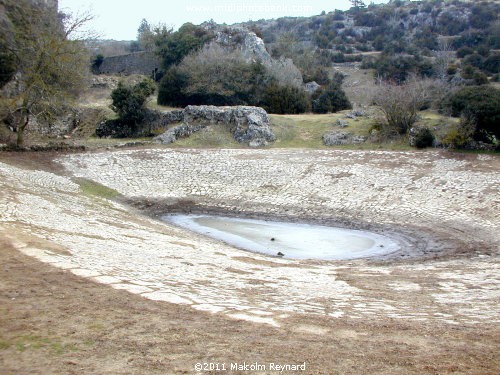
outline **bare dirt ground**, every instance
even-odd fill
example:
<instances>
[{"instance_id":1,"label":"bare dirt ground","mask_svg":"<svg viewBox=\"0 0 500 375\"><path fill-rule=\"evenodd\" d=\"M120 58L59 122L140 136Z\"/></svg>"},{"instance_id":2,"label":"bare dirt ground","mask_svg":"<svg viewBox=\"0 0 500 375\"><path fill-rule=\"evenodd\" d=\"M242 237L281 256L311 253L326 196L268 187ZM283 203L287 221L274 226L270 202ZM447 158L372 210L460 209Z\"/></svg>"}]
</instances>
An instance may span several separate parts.
<instances>
[{"instance_id":1,"label":"bare dirt ground","mask_svg":"<svg viewBox=\"0 0 500 375\"><path fill-rule=\"evenodd\" d=\"M436 152L285 151L140 149L65 155L27 154L0 155L0 301L0 372L8 374L86 373L93 374L195 373L196 362L261 364L267 366L265 373L271 373L269 363L289 364L306 363L306 374L497 374L499 366L498 186L500 181L498 157L486 155L458 155ZM157 221L154 215L183 206L188 209L238 211L239 215L258 214L366 227L399 238L404 249L388 259L341 262L295 261L252 254ZM106 185L119 193L118 200L106 199L102 189L83 188L79 181L84 178ZM124 204L134 202L149 217Z\"/></svg>"}]
</instances>

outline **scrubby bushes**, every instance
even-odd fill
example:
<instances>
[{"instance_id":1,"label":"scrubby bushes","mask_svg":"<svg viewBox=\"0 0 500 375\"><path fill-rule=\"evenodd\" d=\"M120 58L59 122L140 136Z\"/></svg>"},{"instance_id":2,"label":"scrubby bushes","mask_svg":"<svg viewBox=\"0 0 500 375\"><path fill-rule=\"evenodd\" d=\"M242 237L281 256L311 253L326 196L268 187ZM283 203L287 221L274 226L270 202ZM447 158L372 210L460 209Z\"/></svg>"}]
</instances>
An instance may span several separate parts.
<instances>
[{"instance_id":1,"label":"scrubby bushes","mask_svg":"<svg viewBox=\"0 0 500 375\"><path fill-rule=\"evenodd\" d=\"M463 58L474 53L474 51L471 47L467 46L462 46L464 47L460 47L456 52L456 56L459 58Z\"/></svg>"},{"instance_id":2,"label":"scrubby bushes","mask_svg":"<svg viewBox=\"0 0 500 375\"><path fill-rule=\"evenodd\" d=\"M384 82L380 82L374 97L374 104L379 106L383 114L385 121L383 130L388 134L392 134L406 135L418 119L418 114L421 109L428 105L430 98L431 91L429 82L414 79L399 85L391 84Z\"/></svg>"},{"instance_id":3,"label":"scrubby bushes","mask_svg":"<svg viewBox=\"0 0 500 375\"><path fill-rule=\"evenodd\" d=\"M189 77L183 73L182 74L177 66L171 66L165 73L159 83L157 102L162 105L181 106L189 104L190 98L182 94L182 90L188 84Z\"/></svg>"},{"instance_id":4,"label":"scrubby bushes","mask_svg":"<svg viewBox=\"0 0 500 375\"><path fill-rule=\"evenodd\" d=\"M311 106L308 96L302 88L291 86L281 86L275 83L273 83L264 89L264 94L262 102L263 104L263 108L268 112L278 114L297 114L309 111Z\"/></svg>"},{"instance_id":5,"label":"scrubby bushes","mask_svg":"<svg viewBox=\"0 0 500 375\"><path fill-rule=\"evenodd\" d=\"M104 55L101 54L97 54L93 60L92 62L91 69L94 74L98 74L100 66L101 66L104 61Z\"/></svg>"},{"instance_id":6,"label":"scrubby bushes","mask_svg":"<svg viewBox=\"0 0 500 375\"><path fill-rule=\"evenodd\" d=\"M141 122L145 115L145 103L147 98L155 92L155 84L149 79L145 79L134 86L128 86L121 82L119 83L117 88L113 90L111 94L112 102L111 108L117 113L120 122L131 125L135 125Z\"/></svg>"},{"instance_id":7,"label":"scrubby bushes","mask_svg":"<svg viewBox=\"0 0 500 375\"><path fill-rule=\"evenodd\" d=\"M444 103L444 107L450 110L453 116L462 117L475 126L473 134L474 139L483 141L492 142L492 136L498 141L500 138L500 90L491 86L474 86L470 87L465 87L450 96Z\"/></svg>"},{"instance_id":8,"label":"scrubby bushes","mask_svg":"<svg viewBox=\"0 0 500 375\"><path fill-rule=\"evenodd\" d=\"M211 44L199 50L186 56L180 64L172 66L168 69L160 82L158 100L158 104L178 106L190 105L251 105L264 107L268 112L281 114L288 113L303 113L311 110L311 99L304 90L301 73L289 59L283 58L263 64L259 61L249 61L243 57L240 51L226 49L215 44ZM326 88L317 94L314 100L323 95L321 100L328 103L323 111L330 112L350 108L350 104L340 85L328 86L330 80L326 71L317 68L315 75L321 83L328 84Z\"/></svg>"},{"instance_id":9,"label":"scrubby bushes","mask_svg":"<svg viewBox=\"0 0 500 375\"><path fill-rule=\"evenodd\" d=\"M483 62L482 69L487 72L492 74L496 74L500 72L500 53L496 53L492 55L486 58L487 59Z\"/></svg>"},{"instance_id":10,"label":"scrubby bushes","mask_svg":"<svg viewBox=\"0 0 500 375\"><path fill-rule=\"evenodd\" d=\"M181 75L188 78L180 93L190 99L191 104L236 105L255 103L258 99L259 92L257 88L263 84L266 79L264 67L259 63L247 62L238 51L229 52L217 45L213 45L195 54L191 54L185 58L178 68Z\"/></svg>"},{"instance_id":11,"label":"scrubby bushes","mask_svg":"<svg viewBox=\"0 0 500 375\"><path fill-rule=\"evenodd\" d=\"M259 62L247 62L238 51L229 52L218 46L214 45L205 48L198 53L191 54L184 59L181 64L171 67L160 81L158 103L175 106L192 104L197 105L201 104L212 105L232 105L257 104L261 97L263 88L271 78L266 72L265 67Z\"/></svg>"},{"instance_id":12,"label":"scrubby bushes","mask_svg":"<svg viewBox=\"0 0 500 375\"><path fill-rule=\"evenodd\" d=\"M435 138L434 135L430 129L426 127L415 127L410 130L410 145L417 148L421 149L433 146Z\"/></svg>"},{"instance_id":13,"label":"scrubby bushes","mask_svg":"<svg viewBox=\"0 0 500 375\"><path fill-rule=\"evenodd\" d=\"M395 83L403 83L410 75L417 75L421 77L428 77L432 76L434 72L432 64L428 61L420 56L404 55L391 56L384 53L374 64L376 71L375 73L377 77L381 78L387 81L391 81Z\"/></svg>"},{"instance_id":14,"label":"scrubby bushes","mask_svg":"<svg viewBox=\"0 0 500 375\"><path fill-rule=\"evenodd\" d=\"M465 118L460 121L459 125L458 123L450 127L444 137L442 138L441 143L446 147L457 149L463 149L469 146L473 140L473 136L475 131L475 125L466 119Z\"/></svg>"},{"instance_id":15,"label":"scrubby bushes","mask_svg":"<svg viewBox=\"0 0 500 375\"><path fill-rule=\"evenodd\" d=\"M323 89L317 91L313 97L312 104L312 111L315 113L323 113L336 112L341 110L350 109L352 108L352 106L341 86L341 81L332 81L328 86Z\"/></svg>"},{"instance_id":16,"label":"scrubby bushes","mask_svg":"<svg viewBox=\"0 0 500 375\"><path fill-rule=\"evenodd\" d=\"M154 93L155 89L155 85L153 81L149 79L148 78L133 86L120 82L117 88L113 90L111 94L112 102L111 109L118 115L118 119L109 120L102 123L97 126L95 133L98 137L126 138L150 134L142 134L144 131L141 126L145 120L149 113L145 107L145 103L148 97Z\"/></svg>"},{"instance_id":17,"label":"scrubby bushes","mask_svg":"<svg viewBox=\"0 0 500 375\"><path fill-rule=\"evenodd\" d=\"M183 58L193 51L200 49L206 42L213 38L213 35L204 29L187 22L175 33L168 34L166 33L156 41L158 53L163 60L163 66L166 69L173 65L181 62Z\"/></svg>"}]
</instances>

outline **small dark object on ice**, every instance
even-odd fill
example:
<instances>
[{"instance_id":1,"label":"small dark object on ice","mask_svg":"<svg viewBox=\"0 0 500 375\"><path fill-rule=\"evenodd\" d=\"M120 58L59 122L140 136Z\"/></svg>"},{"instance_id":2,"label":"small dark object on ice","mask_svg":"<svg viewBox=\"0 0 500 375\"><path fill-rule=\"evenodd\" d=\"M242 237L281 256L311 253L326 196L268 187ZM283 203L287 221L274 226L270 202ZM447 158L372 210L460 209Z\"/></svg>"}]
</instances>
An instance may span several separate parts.
<instances>
[{"instance_id":1,"label":"small dark object on ice","mask_svg":"<svg viewBox=\"0 0 500 375\"><path fill-rule=\"evenodd\" d=\"M277 256L282 257L285 255L281 252L279 252L278 251Z\"/></svg>"},{"instance_id":2,"label":"small dark object on ice","mask_svg":"<svg viewBox=\"0 0 500 375\"><path fill-rule=\"evenodd\" d=\"M274 241L275 241L275 238L274 237L269 240Z\"/></svg>"}]
</instances>

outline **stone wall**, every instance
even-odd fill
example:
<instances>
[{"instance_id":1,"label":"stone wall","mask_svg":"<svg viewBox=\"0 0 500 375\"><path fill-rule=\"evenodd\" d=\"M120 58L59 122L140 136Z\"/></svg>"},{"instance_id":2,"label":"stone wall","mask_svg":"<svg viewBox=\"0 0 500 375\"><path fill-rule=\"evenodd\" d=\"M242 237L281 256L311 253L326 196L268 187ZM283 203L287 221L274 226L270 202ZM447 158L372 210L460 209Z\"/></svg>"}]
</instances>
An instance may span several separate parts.
<instances>
[{"instance_id":1,"label":"stone wall","mask_svg":"<svg viewBox=\"0 0 500 375\"><path fill-rule=\"evenodd\" d=\"M152 52L138 52L130 54L108 57L106 57L96 72L99 74L119 74L123 75L140 74L151 76L154 71L158 71L161 66L161 60Z\"/></svg>"}]
</instances>

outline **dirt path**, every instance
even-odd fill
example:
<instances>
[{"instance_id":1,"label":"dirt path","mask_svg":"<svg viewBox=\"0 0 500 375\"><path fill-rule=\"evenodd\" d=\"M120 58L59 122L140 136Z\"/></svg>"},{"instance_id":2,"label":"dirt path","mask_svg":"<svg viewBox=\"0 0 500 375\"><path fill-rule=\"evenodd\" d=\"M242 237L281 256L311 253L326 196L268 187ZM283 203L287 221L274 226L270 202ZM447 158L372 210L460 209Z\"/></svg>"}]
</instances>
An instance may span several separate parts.
<instances>
[{"instance_id":1,"label":"dirt path","mask_svg":"<svg viewBox=\"0 0 500 375\"><path fill-rule=\"evenodd\" d=\"M118 152L62 156L54 166L51 157L3 157L0 161L0 303L0 368L2 373L111 373L193 373L197 362L262 364L269 373L270 363L295 364L306 362L306 374L443 374L495 374L499 367L499 305L497 235L493 228L498 225L498 159L473 155L456 158L436 153L422 154L414 163L409 153L369 153L294 151L292 157L285 151L200 151L127 150ZM91 194L72 180L72 175L98 181L133 201L147 195L157 202L184 199L226 210L240 197L240 209L268 214L285 209L291 216L303 213L326 217L334 208L365 223L368 215L377 219L387 231L396 220L421 229L425 239L423 249L432 249L435 258L402 260L334 262L291 261L254 255L153 220L117 202L105 199L99 189ZM335 199L349 186L356 187L351 198ZM337 183L325 183L325 173L337 176ZM382 203L391 199L398 201L390 211ZM269 184L278 167L281 174ZM419 239L407 244L420 246Z\"/></svg>"}]
</instances>

